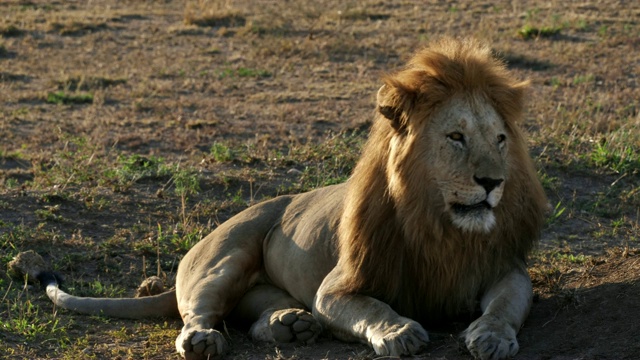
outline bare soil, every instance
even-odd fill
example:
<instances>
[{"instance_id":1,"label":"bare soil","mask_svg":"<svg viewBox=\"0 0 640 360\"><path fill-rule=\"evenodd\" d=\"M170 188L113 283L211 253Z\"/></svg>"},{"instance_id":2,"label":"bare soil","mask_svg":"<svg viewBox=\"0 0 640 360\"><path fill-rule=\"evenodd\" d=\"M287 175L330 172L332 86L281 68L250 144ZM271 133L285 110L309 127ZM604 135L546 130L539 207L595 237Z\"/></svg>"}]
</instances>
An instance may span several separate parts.
<instances>
[{"instance_id":1,"label":"bare soil","mask_svg":"<svg viewBox=\"0 0 640 360\"><path fill-rule=\"evenodd\" d=\"M438 36L473 36L488 41L519 77L532 80L529 109L524 124L553 211L539 247L530 260L536 299L529 319L521 331L519 359L636 359L640 351L640 259L637 250L640 239L640 118L638 106L640 102L640 3L632 1L393 1L181 1L31 1L9 0L0 2L0 316L0 356L8 359L39 358L176 358L173 342L182 324L169 320L131 321L84 316L54 309L39 289L9 278L4 266L17 252L35 249L64 276L77 293L119 296L131 295L143 277L160 271L171 286L177 263L187 249L178 242L162 244L160 239L205 234L240 210L261 199L325 184L347 175L358 150L371 121L380 75L399 66L417 49ZM225 323L232 347L230 359L367 359L376 357L366 345L341 343L324 336L313 346L255 344L241 327ZM199 189L184 199L176 194L175 175L155 174L124 183L107 171L124 169L123 160L134 154L195 172ZM471 358L456 335L466 324L456 323L445 329L431 329L432 345L422 358L463 359ZM13 320L59 319L62 333L50 327L30 333ZM92 95L90 102L70 99L56 105L49 95L62 92L66 96ZM233 151L226 160L210 151L214 143ZM536 27L529 40L522 30ZM108 290L95 290L96 279ZM545 28L557 30L551 35L542 35Z\"/></svg>"}]
</instances>

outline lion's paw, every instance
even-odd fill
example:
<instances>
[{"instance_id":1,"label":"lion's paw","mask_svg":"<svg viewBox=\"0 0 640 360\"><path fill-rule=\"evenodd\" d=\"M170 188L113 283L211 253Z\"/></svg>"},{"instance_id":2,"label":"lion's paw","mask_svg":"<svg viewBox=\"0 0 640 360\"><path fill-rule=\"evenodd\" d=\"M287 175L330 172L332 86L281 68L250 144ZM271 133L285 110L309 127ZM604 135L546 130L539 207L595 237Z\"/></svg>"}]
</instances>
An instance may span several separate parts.
<instances>
[{"instance_id":1,"label":"lion's paw","mask_svg":"<svg viewBox=\"0 0 640 360\"><path fill-rule=\"evenodd\" d=\"M176 347L179 354L187 360L214 359L219 357L225 353L227 349L227 341L219 331L212 329L208 329L204 330L184 330L179 336L176 341Z\"/></svg>"},{"instance_id":2,"label":"lion's paw","mask_svg":"<svg viewBox=\"0 0 640 360\"><path fill-rule=\"evenodd\" d=\"M498 318L494 316L482 316L471 324L463 333L466 345L471 354L477 359L488 360L492 360L503 359L514 356L518 352L519 346L516 337L516 332L513 327Z\"/></svg>"},{"instance_id":3,"label":"lion's paw","mask_svg":"<svg viewBox=\"0 0 640 360\"><path fill-rule=\"evenodd\" d=\"M313 343L322 331L322 328L318 321L307 311L299 309L292 308L290 309L265 311L261 317L252 327L250 331L254 340L275 342L279 343L298 342L309 344Z\"/></svg>"},{"instance_id":4,"label":"lion's paw","mask_svg":"<svg viewBox=\"0 0 640 360\"><path fill-rule=\"evenodd\" d=\"M387 356L415 355L425 350L429 340L428 334L421 325L409 319L406 323L392 326L374 334L369 340L370 344L378 355Z\"/></svg>"}]
</instances>

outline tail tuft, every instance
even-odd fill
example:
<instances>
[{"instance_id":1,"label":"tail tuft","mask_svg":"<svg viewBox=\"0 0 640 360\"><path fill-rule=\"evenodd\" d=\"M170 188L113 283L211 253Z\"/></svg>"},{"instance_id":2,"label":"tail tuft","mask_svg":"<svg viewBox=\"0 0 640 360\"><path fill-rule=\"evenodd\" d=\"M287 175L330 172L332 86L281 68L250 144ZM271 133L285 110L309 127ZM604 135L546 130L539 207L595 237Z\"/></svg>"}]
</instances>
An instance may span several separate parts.
<instances>
[{"instance_id":1,"label":"tail tuft","mask_svg":"<svg viewBox=\"0 0 640 360\"><path fill-rule=\"evenodd\" d=\"M41 271L37 276L37 280L39 281L41 286L43 290L46 290L47 286L52 285L59 287L63 284L63 277L59 274L52 271Z\"/></svg>"}]
</instances>

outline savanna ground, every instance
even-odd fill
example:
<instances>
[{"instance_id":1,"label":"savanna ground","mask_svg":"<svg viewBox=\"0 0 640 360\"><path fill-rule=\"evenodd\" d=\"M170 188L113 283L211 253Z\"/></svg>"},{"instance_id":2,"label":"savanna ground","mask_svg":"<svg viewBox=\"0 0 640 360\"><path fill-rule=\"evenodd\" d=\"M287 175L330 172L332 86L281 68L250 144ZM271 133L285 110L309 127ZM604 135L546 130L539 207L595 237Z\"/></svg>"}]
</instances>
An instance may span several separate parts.
<instances>
[{"instance_id":1,"label":"savanna ground","mask_svg":"<svg viewBox=\"0 0 640 360\"><path fill-rule=\"evenodd\" d=\"M532 87L524 127L552 208L540 245L530 260L536 296L533 310L520 335L521 359L609 359L636 358L640 352L640 149L640 3L636 1L308 1L39 1L2 0L0 12L0 357L11 359L59 358L176 359L173 343L182 323L172 320L128 321L80 315L54 308L40 289L8 275L7 264L19 251L35 250L65 278L71 293L94 296L130 296L143 278L159 274L171 287L179 259L202 236L239 211L260 200L346 180L371 123L380 75L401 65L413 51L438 36L472 36L488 41L519 77L532 79ZM241 328L225 324L232 346L231 359L340 358L368 359L376 356L365 346L321 338L315 346L280 346L252 343ZM432 343L425 358L466 359L470 357L455 335L465 324L454 324L448 329L431 329Z\"/></svg>"}]
</instances>

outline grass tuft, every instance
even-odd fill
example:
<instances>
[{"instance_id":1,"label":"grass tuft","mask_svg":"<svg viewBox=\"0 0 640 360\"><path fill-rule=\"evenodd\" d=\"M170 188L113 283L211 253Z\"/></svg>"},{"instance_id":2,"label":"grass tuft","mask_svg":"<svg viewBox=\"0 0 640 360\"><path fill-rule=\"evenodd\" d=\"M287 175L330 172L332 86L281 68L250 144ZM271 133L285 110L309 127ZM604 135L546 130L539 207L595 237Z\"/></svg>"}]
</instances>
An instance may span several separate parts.
<instances>
[{"instance_id":1,"label":"grass tuft","mask_svg":"<svg viewBox=\"0 0 640 360\"><path fill-rule=\"evenodd\" d=\"M538 38L549 38L554 36L560 33L561 29L560 27L540 27L542 28L535 27L528 25L524 25L519 31L518 29L517 35L524 40L528 40Z\"/></svg>"},{"instance_id":2,"label":"grass tuft","mask_svg":"<svg viewBox=\"0 0 640 360\"><path fill-rule=\"evenodd\" d=\"M93 103L94 98L92 94L84 94L72 95L68 94L63 91L49 92L46 98L46 102L52 104L89 104Z\"/></svg>"}]
</instances>

